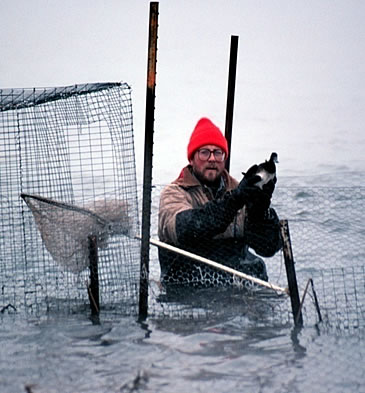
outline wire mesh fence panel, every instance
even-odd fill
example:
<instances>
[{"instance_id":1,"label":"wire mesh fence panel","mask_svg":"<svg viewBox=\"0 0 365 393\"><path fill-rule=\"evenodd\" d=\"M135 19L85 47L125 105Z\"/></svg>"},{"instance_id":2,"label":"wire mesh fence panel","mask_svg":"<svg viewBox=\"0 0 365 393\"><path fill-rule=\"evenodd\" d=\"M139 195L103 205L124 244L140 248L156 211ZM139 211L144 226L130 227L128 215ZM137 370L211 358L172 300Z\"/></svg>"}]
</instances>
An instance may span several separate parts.
<instances>
[{"instance_id":1,"label":"wire mesh fence panel","mask_svg":"<svg viewBox=\"0 0 365 393\"><path fill-rule=\"evenodd\" d=\"M103 83L54 88L30 89L10 89L0 90L0 169L0 196L2 216L1 227L1 301L3 305L11 304L18 310L25 309L33 312L56 308L83 307L88 304L89 266L89 236L95 236L98 248L99 280L100 299L103 305L116 304L127 313L136 313L139 273L139 243L132 237L138 227L138 209L131 95L129 86L124 83Z\"/></svg>"},{"instance_id":2,"label":"wire mesh fence panel","mask_svg":"<svg viewBox=\"0 0 365 393\"><path fill-rule=\"evenodd\" d=\"M324 325L332 329L349 330L354 330L365 327L364 310L363 306L365 299L364 274L364 243L365 237L364 224L364 213L365 187L330 188L321 187L300 189L292 188L278 189L274 201L282 216L288 217L289 221L297 274L302 293L309 278L313 278L314 286L323 319ZM309 324L318 319L317 311L312 302L307 298L304 302L304 316ZM313 300L313 292L310 296Z\"/></svg>"},{"instance_id":3,"label":"wire mesh fence panel","mask_svg":"<svg viewBox=\"0 0 365 393\"><path fill-rule=\"evenodd\" d=\"M304 324L312 326L322 320L321 326L332 329L349 330L364 328L365 323L364 306L365 302L364 269L364 248L365 234L363 221L364 211L365 187L332 188L320 187L311 188L307 187L277 187L273 199L272 204L280 218L288 220L300 296L302 301L309 278L313 280L313 287L309 286L304 299L302 309ZM151 246L151 259L150 312L155 315L169 315L173 317L184 317L242 315L251 316L256 323L259 314L262 321L273 323L292 323L291 305L288 296L261 289L256 286L242 286L242 281L227 276L228 286L220 285L219 291L209 288L183 292L177 284L176 291L162 292L156 283L161 273L157 249ZM271 257L264 257L269 281L284 288L288 286L283 254L281 250ZM157 238L158 216L158 205L161 192L164 186L155 186L153 195L152 236ZM216 278L221 273L218 271L210 276L212 287L216 287ZM189 284L189 276L185 276L180 281ZM205 241L201 238L201 248Z\"/></svg>"}]
</instances>

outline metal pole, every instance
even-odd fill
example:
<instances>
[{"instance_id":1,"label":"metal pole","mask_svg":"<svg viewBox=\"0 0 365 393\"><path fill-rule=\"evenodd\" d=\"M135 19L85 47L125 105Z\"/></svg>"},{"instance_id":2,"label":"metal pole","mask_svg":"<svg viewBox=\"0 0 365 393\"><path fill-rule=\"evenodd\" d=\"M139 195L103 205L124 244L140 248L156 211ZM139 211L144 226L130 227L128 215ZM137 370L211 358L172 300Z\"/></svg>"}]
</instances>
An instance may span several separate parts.
<instances>
[{"instance_id":1,"label":"metal pole","mask_svg":"<svg viewBox=\"0 0 365 393\"><path fill-rule=\"evenodd\" d=\"M238 36L231 36L230 60L229 65L228 87L227 94L226 116L225 127L225 136L227 140L229 152L231 152L232 127L233 123L234 101L235 92L236 76L237 57L238 43ZM230 166L230 158L231 156L230 153L226 161L226 168L229 172Z\"/></svg>"},{"instance_id":2,"label":"metal pole","mask_svg":"<svg viewBox=\"0 0 365 393\"><path fill-rule=\"evenodd\" d=\"M139 306L139 317L143 319L147 317L148 307L148 290L149 268L149 249L150 227L151 203L152 175L153 142L154 124L155 94L156 71L157 51L158 10L159 2L150 2L149 29L148 57L147 72L146 110L145 125L145 139L144 162L143 192L142 213L142 235L141 250L140 273Z\"/></svg>"},{"instance_id":3,"label":"metal pole","mask_svg":"<svg viewBox=\"0 0 365 393\"><path fill-rule=\"evenodd\" d=\"M92 235L88 237L89 249L89 254L90 284L88 287L88 292L90 303L91 310L93 315L97 315L100 309L99 302L99 289L98 266L98 251L97 240L96 236Z\"/></svg>"},{"instance_id":4,"label":"metal pole","mask_svg":"<svg viewBox=\"0 0 365 393\"><path fill-rule=\"evenodd\" d=\"M289 292L290 297L291 301L292 310L295 326L299 327L303 327L303 321L301 309L298 289L295 269L290 237L289 231L288 220L280 220L280 225L281 235L283 243L283 248L285 264L288 282Z\"/></svg>"}]
</instances>

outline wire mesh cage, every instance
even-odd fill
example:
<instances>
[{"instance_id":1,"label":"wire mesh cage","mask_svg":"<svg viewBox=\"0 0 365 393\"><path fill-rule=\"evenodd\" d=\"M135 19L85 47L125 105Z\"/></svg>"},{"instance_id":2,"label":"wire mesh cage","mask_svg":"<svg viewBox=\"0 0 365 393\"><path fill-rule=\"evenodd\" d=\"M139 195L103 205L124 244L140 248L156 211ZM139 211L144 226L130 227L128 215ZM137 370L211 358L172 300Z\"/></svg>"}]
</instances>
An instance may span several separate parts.
<instances>
[{"instance_id":1,"label":"wire mesh cage","mask_svg":"<svg viewBox=\"0 0 365 393\"><path fill-rule=\"evenodd\" d=\"M325 326L343 331L361 329L365 328L364 243L365 238L364 223L364 212L365 188L360 186L344 187L286 188L278 191L275 196L275 201L278 211L289 219L298 280L301 284L301 293L303 293L309 278L313 279L323 320ZM319 318L312 304L305 301L304 315L307 320L307 324L314 320L314 315Z\"/></svg>"},{"instance_id":2,"label":"wire mesh cage","mask_svg":"<svg viewBox=\"0 0 365 393\"><path fill-rule=\"evenodd\" d=\"M53 310L88 309L93 301L100 302L102 310L137 315L140 277L140 244L135 235L139 228L138 193L136 179L131 96L128 84L108 83L45 89L14 89L0 90L0 206L2 214L0 229L0 304L3 310L8 307L33 313ZM288 220L300 294L303 298L302 311L305 326L323 321L322 326L346 331L364 328L365 313L364 248L365 233L363 223L365 187L284 187L277 186L271 203L280 217ZM160 283L161 270L157 248L151 245L148 310L150 318L225 318L240 315L256 323L293 323L289 296L273 290L268 291L213 268L203 269L205 288L172 286L168 292ZM283 254L281 250L273 256L263 257L269 282L283 288L288 287ZM153 186L152 198L151 236L157 238L159 202L163 186ZM231 262L225 257L232 254L229 243L224 256L218 261L229 266ZM201 242L203 254L215 244ZM250 249L246 255L254 263L258 256ZM93 299L92 288L96 283L98 299ZM93 262L96 258L97 264L96 277ZM190 280L187 274L179 283ZM263 236L262 244L268 243Z\"/></svg>"},{"instance_id":3,"label":"wire mesh cage","mask_svg":"<svg viewBox=\"0 0 365 393\"><path fill-rule=\"evenodd\" d=\"M322 328L343 331L363 330L365 326L364 244L365 236L363 221L365 193L365 187L346 187L342 188L318 187L282 187L278 186L274 194L272 204L280 217L289 220L290 236L302 308L303 322L306 327L319 324ZM151 251L150 311L152 315L168 315L179 318L220 317L248 317L253 323L292 324L293 318L289 297L275 291L269 291L256 286L242 288L242 282L237 280L227 287L221 286L218 291L215 286L182 292L180 287L176 286L176 292L162 294L156 283L160 275L160 268L157 249ZM264 258L269 281L284 288L288 285L283 253L279 251L272 257ZM152 224L154 231L153 236L157 237L158 207L159 197L164 186L158 186L154 188ZM212 284L215 279L212 274Z\"/></svg>"},{"instance_id":4,"label":"wire mesh cage","mask_svg":"<svg viewBox=\"0 0 365 393\"><path fill-rule=\"evenodd\" d=\"M138 209L132 113L131 88L125 83L103 83L54 88L16 89L0 90L0 201L2 216L0 231L1 287L0 300L3 305L9 304L18 310L24 309L34 312L55 308L83 307L88 301L90 238L95 239L98 261L98 282L101 302L105 305L118 303L128 313L136 313L139 272L139 244L131 235L138 226Z\"/></svg>"}]
</instances>

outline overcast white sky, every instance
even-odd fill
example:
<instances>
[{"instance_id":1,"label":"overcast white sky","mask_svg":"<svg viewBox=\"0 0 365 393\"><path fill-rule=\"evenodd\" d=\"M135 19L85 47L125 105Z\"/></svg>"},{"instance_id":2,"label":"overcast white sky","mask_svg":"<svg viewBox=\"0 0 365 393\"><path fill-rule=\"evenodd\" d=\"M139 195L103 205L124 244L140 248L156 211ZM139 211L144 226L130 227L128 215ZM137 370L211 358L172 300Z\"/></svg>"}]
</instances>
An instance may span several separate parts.
<instances>
[{"instance_id":1,"label":"overcast white sky","mask_svg":"<svg viewBox=\"0 0 365 393\"><path fill-rule=\"evenodd\" d=\"M174 178L186 161L186 143L198 117L209 116L224 130L230 35L239 35L239 47L232 155L232 171L239 172L271 150L278 150L282 173L303 174L303 160L308 160L308 171L354 166L363 170L365 82L365 2L361 0L160 0L156 104L154 175L156 180L166 183ZM125 81L132 86L138 173L142 172L146 80L149 0L0 0L0 88L62 86L88 82Z\"/></svg>"}]
</instances>

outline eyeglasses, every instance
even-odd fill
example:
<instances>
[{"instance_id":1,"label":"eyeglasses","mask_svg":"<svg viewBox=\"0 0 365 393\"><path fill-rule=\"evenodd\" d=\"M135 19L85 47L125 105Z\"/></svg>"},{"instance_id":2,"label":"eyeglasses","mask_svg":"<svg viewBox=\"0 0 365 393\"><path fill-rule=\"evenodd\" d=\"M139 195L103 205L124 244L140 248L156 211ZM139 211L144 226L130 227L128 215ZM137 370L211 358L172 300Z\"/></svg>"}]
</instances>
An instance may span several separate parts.
<instances>
[{"instance_id":1,"label":"eyeglasses","mask_svg":"<svg viewBox=\"0 0 365 393\"><path fill-rule=\"evenodd\" d=\"M210 157L213 152L214 157L217 162L223 162L225 158L225 152L224 152L220 149L208 150L210 149L199 149L198 152L198 156L200 160L205 161L209 160Z\"/></svg>"}]
</instances>

